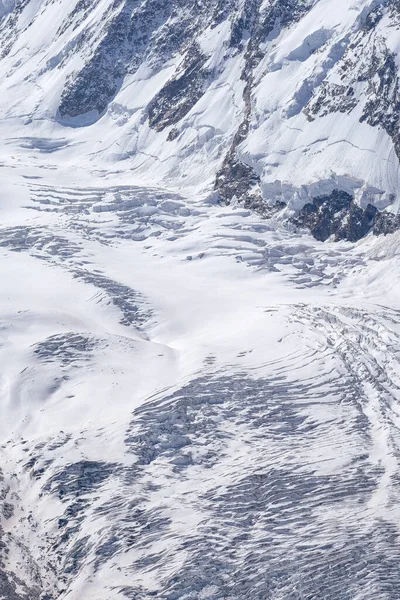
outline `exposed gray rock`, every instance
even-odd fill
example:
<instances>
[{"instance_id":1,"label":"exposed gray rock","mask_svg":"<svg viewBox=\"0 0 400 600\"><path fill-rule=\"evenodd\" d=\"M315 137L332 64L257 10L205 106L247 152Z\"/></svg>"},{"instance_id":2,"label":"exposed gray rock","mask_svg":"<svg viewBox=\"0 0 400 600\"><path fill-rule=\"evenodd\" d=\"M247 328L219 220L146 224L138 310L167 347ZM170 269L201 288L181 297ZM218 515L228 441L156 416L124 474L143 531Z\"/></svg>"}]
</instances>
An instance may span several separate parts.
<instances>
[{"instance_id":1,"label":"exposed gray rock","mask_svg":"<svg viewBox=\"0 0 400 600\"><path fill-rule=\"evenodd\" d=\"M254 82L254 71L263 57L263 53L260 46L272 35L276 36L282 28L286 27L300 19L312 6L313 0L274 0L268 4L266 9L260 10L263 4L261 0L246 0L242 12L233 24L230 45L239 49L243 46L245 36L249 37L245 51L245 64L241 77L245 84L243 95L244 110L242 120L235 135L221 167L216 176L215 187L223 201L229 203L234 197L243 202L246 207L265 212L265 205L262 199L259 187L260 179L252 167L243 162L237 152L238 146L245 140L249 130L252 110L251 101L251 95Z\"/></svg>"},{"instance_id":2,"label":"exposed gray rock","mask_svg":"<svg viewBox=\"0 0 400 600\"><path fill-rule=\"evenodd\" d=\"M188 52L179 73L165 85L159 93L154 98L150 104L148 109L150 126L160 132L171 124L175 124L186 115L202 96L205 91L210 75L210 71L203 67L207 58L202 55L195 43ZM174 135L170 135L171 140Z\"/></svg>"},{"instance_id":3,"label":"exposed gray rock","mask_svg":"<svg viewBox=\"0 0 400 600\"><path fill-rule=\"evenodd\" d=\"M387 235L395 232L400 229L400 216L390 213L386 212L382 212L377 214L375 219L373 231L375 235Z\"/></svg>"},{"instance_id":4,"label":"exposed gray rock","mask_svg":"<svg viewBox=\"0 0 400 600\"><path fill-rule=\"evenodd\" d=\"M156 69L162 67L168 59L180 52L183 59L182 67L158 94L150 108L150 123L159 130L171 123L177 123L197 101L205 91L208 74L207 70L201 70L205 59L198 51L195 40L207 26L218 22L228 7L220 0L192 0L188 1L176 0L167 3L160 0L147 0L141 3L136 0L121 0L114 2L110 9L111 22L103 39L99 42L90 59L79 72L71 74L63 92L59 108L60 117L64 119L94 112L101 115L115 96L127 74L135 72L145 58ZM178 100L181 106L176 106Z\"/></svg>"},{"instance_id":5,"label":"exposed gray rock","mask_svg":"<svg viewBox=\"0 0 400 600\"><path fill-rule=\"evenodd\" d=\"M2 46L0 52L0 58L6 57L10 52L17 35L17 26L18 20L22 12L31 0L15 0L13 10L1 19L0 20L0 35L2 42Z\"/></svg>"},{"instance_id":6,"label":"exposed gray rock","mask_svg":"<svg viewBox=\"0 0 400 600\"><path fill-rule=\"evenodd\" d=\"M168 5L158 0L148 0L142 4L135 0L127 0L123 2L115 0L110 8L110 12L113 16L104 36L95 50L91 58L80 71L71 75L62 95L59 107L60 118L74 117L95 111L99 114L103 113L119 89L124 76L129 72L134 72L139 65L149 44L154 28L168 18Z\"/></svg>"},{"instance_id":7,"label":"exposed gray rock","mask_svg":"<svg viewBox=\"0 0 400 600\"><path fill-rule=\"evenodd\" d=\"M307 227L315 238L320 241L332 240L336 241L345 240L356 242L372 231L376 235L389 234L400 228L400 217L384 211L380 212L370 204L365 208L360 207L353 199L351 195L336 189L331 195L317 197L303 207L293 221L297 226Z\"/></svg>"},{"instance_id":8,"label":"exposed gray rock","mask_svg":"<svg viewBox=\"0 0 400 600\"><path fill-rule=\"evenodd\" d=\"M349 113L359 104L360 100L366 100L360 120L374 127L382 127L392 139L398 156L400 157L400 93L398 71L395 55L388 49L385 39L377 31L377 26L388 9L393 20L393 27L396 26L395 16L398 11L398 3L389 0L373 8L365 17L364 27L352 38L343 40L346 49L336 66L336 72L342 83L333 82L328 78L315 90L304 111L310 120L336 112ZM363 92L359 94L361 85Z\"/></svg>"},{"instance_id":9,"label":"exposed gray rock","mask_svg":"<svg viewBox=\"0 0 400 600\"><path fill-rule=\"evenodd\" d=\"M365 236L373 227L376 216L378 212L376 208L369 204L365 210L356 204L351 196L345 192L335 190L330 196L321 196L314 199L312 203L307 203L301 210L299 214L295 219L295 223L299 225L308 227L315 238L321 241L325 241L329 239L333 239L337 241L343 239L354 242Z\"/></svg>"}]
</instances>

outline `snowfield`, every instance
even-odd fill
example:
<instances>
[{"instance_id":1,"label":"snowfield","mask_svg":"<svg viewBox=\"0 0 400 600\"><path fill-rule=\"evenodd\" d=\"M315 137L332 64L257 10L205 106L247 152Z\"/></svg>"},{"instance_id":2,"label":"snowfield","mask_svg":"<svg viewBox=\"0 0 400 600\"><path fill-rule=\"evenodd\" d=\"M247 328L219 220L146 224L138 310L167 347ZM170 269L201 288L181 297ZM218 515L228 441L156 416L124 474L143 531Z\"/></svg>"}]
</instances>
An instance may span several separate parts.
<instances>
[{"instance_id":1,"label":"snowfield","mask_svg":"<svg viewBox=\"0 0 400 600\"><path fill-rule=\"evenodd\" d=\"M120 0L0 0L0 178L0 599L11 600L399 600L400 524L400 230L382 237L364 234L358 242L319 242L306 230L271 210L267 217L248 207L256 197L263 209L285 202L283 212L292 214L317 197L337 191L350 194L358 207L372 206L397 214L399 202L398 83L397 75L399 12L395 0L186 0Z\"/></svg>"},{"instance_id":2,"label":"snowfield","mask_svg":"<svg viewBox=\"0 0 400 600\"><path fill-rule=\"evenodd\" d=\"M103 177L52 163L35 168L23 153L1 171L7 184L1 194L0 273L2 282L0 312L2 487L2 597L110 600L116 598L215 599L333 598L394 599L398 597L399 451L399 237L368 238L357 244L317 242L307 235L294 234L238 206L224 207L203 199L149 187L134 187L129 173Z\"/></svg>"}]
</instances>

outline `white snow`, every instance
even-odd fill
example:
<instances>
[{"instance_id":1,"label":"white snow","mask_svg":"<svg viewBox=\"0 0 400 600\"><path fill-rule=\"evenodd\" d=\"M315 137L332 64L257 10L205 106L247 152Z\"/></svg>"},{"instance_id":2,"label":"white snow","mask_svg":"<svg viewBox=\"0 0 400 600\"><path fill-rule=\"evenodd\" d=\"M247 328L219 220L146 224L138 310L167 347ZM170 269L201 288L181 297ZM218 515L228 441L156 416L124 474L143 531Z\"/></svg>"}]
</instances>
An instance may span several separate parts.
<instances>
[{"instance_id":1,"label":"white snow","mask_svg":"<svg viewBox=\"0 0 400 600\"><path fill-rule=\"evenodd\" d=\"M67 124L56 120L56 107L66 76L84 60L87 48L76 53L71 28L55 36L70 7L65 3L31 2L22 13L18 40L1 64L0 147L0 446L4 481L0 478L1 529L10 552L0 560L26 584L61 600L116 600L122 597L187 600L320 598L386 600L398 597L400 366L400 236L367 237L358 243L322 243L241 207L216 205L212 191L213 180L243 116L243 55L234 53L222 64L222 54L231 30L229 22L204 32L200 43L217 73L203 96L182 120L176 140L166 141L170 128L156 133L144 118L149 102L177 70L178 59L172 59L159 71L146 64L126 78L104 116L89 127L83 116ZM336 45L359 26L366 0L320 0L302 21L266 43L265 57L257 70L250 133L239 149L243 160L257 169L265 201L286 200L290 209L300 207L308 198L340 188L353 193L361 204L388 205L391 193L399 200L399 167L391 139L383 130L358 122L359 114L336 113L310 122L301 110ZM104 0L80 27L96 24L109 4ZM15 513L6 517L4 501L13 505Z\"/></svg>"},{"instance_id":2,"label":"white snow","mask_svg":"<svg viewBox=\"0 0 400 600\"><path fill-rule=\"evenodd\" d=\"M93 496L83 523L71 544L90 536L92 550L82 556L78 575L70 580L61 598L117 599L119 590L133 577L148 592L158 593L164 580L183 570L187 556L180 544L217 518L204 497L218 495L256 468L258 474L273 468L301 468L306 479L311 471L319 477L343 477L364 452L369 469L379 469L373 494L361 494L359 508L366 516L365 523L352 521L360 535L379 517L397 526L399 514L392 500L398 494L392 477L397 471L398 387L400 374L397 349L400 288L398 254L371 260L390 239L368 239L359 244L323 244L279 230L241 207L220 207L204 203L201 198L170 196L163 190L133 188L130 173L104 177L49 162L46 171L29 163L2 167L8 186L2 195L4 220L1 228L0 275L2 283L0 310L1 405L3 418L0 431L5 457L2 467L8 478L17 470L18 511L32 511L36 530L24 519L3 520L3 528L29 548L31 559L40 561L45 590L59 586L47 563L41 564L42 536L58 539L57 520L63 517L66 504L40 490L49 477L81 460L119 463L116 475ZM139 506L170 520L169 535L160 532L145 548L134 547L116 554L95 571L96 550L121 523L130 495L138 494L145 481L157 483L156 489ZM233 387L231 394L240 393L243 400L228 395L222 407L217 403L221 390L209 398L214 410L216 436L210 435L198 412L199 434L191 433L173 403L165 410L166 398L193 380L223 377L236 379L246 386ZM245 388L260 381L275 382L280 404L293 403L298 416L316 427L312 436L276 439L258 414L253 391L246 397ZM127 429L140 429L151 414L152 433L143 434L143 444L165 438L158 458L142 469L145 480L127 491L117 477L118 471L136 463L140 446L130 454L126 447ZM148 315L142 323L121 324L124 308L118 300L129 302L128 289L140 294L139 304ZM325 540L333 536L328 495L322 507L313 509ZM343 537L354 509L350 497L335 508L335 522ZM46 469L40 480L16 466L32 454L40 457L34 469ZM115 501L120 489L125 502L105 519L94 509ZM152 572L137 566L138 559L157 554L157 567ZM86 350L75 350L71 336L82 335L94 344ZM173 429L175 423L192 442L181 449ZM262 400L261 413L269 414L274 386ZM364 417L363 429L356 426L359 410ZM56 345L46 353L45 346L57 335ZM210 452L216 454L213 468L207 468ZM51 445L65 439L61 450L50 450ZM262 531L252 530L253 545ZM225 526L227 541L233 532ZM126 287L115 291L112 283ZM71 364L65 353L72 351ZM47 230L55 237L46 240Z\"/></svg>"}]
</instances>

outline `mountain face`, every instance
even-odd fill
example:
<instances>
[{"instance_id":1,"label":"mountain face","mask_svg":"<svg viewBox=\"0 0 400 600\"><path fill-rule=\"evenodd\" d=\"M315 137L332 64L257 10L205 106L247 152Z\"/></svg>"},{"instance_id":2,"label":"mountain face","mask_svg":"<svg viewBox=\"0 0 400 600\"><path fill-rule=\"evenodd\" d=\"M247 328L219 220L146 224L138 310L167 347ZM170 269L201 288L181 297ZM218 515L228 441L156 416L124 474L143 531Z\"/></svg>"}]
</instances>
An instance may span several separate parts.
<instances>
[{"instance_id":1,"label":"mountain face","mask_svg":"<svg viewBox=\"0 0 400 600\"><path fill-rule=\"evenodd\" d=\"M400 448L400 182L399 99L400 2L393 0L0 0L0 175L0 599L15 600L399 600Z\"/></svg>"},{"instance_id":2,"label":"mountain face","mask_svg":"<svg viewBox=\"0 0 400 600\"><path fill-rule=\"evenodd\" d=\"M371 229L370 211L376 207L375 231L392 231L399 204L399 88L397 68L400 9L396 0L342 0L333 4L328 0L228 0L119 1L73 2L4 0L0 27L1 51L2 109L8 119L20 124L27 138L48 137L55 131L62 139L56 151L67 159L74 144L83 145L81 153L89 164L99 160L110 166L123 160L138 178L152 170L158 184L213 191L226 203L236 199L269 214L278 212L284 221L319 197L330 198L332 193L349 193L358 209L345 216L361 238ZM319 210L321 224L330 211L324 204ZM381 210L390 215L382 220Z\"/></svg>"}]
</instances>

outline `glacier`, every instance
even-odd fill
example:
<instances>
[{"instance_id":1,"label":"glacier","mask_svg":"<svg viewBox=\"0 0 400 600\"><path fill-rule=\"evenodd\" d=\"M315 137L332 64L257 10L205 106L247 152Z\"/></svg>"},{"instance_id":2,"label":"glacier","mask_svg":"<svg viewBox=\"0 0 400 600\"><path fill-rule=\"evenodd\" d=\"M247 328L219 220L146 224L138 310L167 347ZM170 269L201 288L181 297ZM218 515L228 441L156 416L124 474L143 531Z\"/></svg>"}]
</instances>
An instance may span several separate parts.
<instances>
[{"instance_id":1,"label":"glacier","mask_svg":"<svg viewBox=\"0 0 400 600\"><path fill-rule=\"evenodd\" d=\"M0 7L0 137L0 408L0 597L6 600L322 600L399 600L400 274L398 98L399 8L396 0L173 0L167 4L157 0L4 0Z\"/></svg>"}]
</instances>

